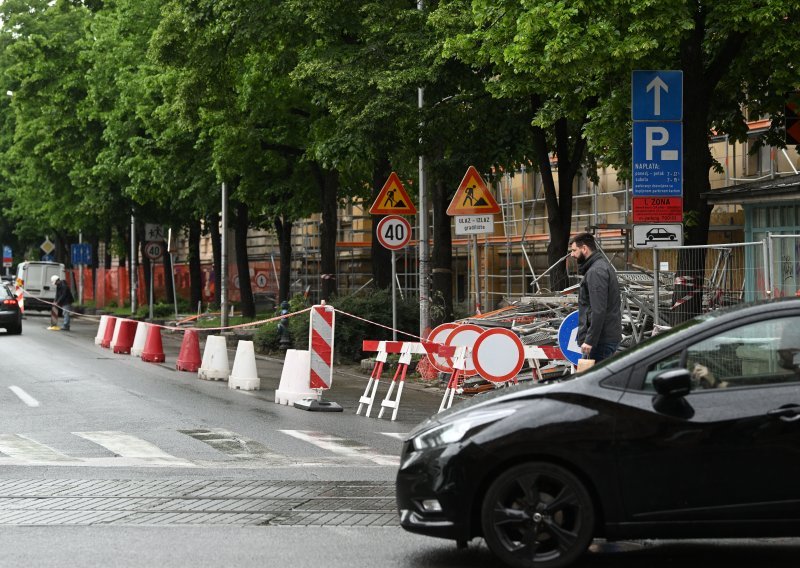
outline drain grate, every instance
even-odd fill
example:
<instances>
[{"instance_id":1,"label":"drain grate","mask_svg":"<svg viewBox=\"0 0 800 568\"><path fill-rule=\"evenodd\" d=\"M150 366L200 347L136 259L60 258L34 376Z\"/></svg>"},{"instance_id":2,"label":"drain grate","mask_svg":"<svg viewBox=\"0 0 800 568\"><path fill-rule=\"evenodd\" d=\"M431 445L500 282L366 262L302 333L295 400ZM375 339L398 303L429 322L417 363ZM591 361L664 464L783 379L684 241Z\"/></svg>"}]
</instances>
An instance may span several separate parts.
<instances>
[{"instance_id":1,"label":"drain grate","mask_svg":"<svg viewBox=\"0 0 800 568\"><path fill-rule=\"evenodd\" d=\"M393 482L336 482L172 479L166 480L73 480L7 479L0 482L0 525L235 525L348 526L394 526L398 525Z\"/></svg>"}]
</instances>

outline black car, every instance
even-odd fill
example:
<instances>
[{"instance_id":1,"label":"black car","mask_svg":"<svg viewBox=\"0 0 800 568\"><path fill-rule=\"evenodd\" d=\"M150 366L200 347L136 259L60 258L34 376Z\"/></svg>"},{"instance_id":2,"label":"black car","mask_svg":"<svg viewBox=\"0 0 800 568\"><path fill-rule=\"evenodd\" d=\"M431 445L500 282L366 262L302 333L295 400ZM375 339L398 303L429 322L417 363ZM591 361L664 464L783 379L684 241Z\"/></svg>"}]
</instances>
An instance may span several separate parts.
<instances>
[{"instance_id":1,"label":"black car","mask_svg":"<svg viewBox=\"0 0 800 568\"><path fill-rule=\"evenodd\" d=\"M452 539L464 547L471 538L482 536L495 555L511 566L555 568L568 565L583 553L592 539L770 537L800 536L800 300L794 299L746 306L700 316L561 383L502 389L461 404L422 423L405 439L397 481L397 500L402 527L416 533Z\"/></svg>"},{"instance_id":2,"label":"black car","mask_svg":"<svg viewBox=\"0 0 800 568\"><path fill-rule=\"evenodd\" d=\"M12 287L4 282L0 283L0 328L5 328L8 334L12 334L17 335L22 333L22 312L19 306Z\"/></svg>"}]
</instances>

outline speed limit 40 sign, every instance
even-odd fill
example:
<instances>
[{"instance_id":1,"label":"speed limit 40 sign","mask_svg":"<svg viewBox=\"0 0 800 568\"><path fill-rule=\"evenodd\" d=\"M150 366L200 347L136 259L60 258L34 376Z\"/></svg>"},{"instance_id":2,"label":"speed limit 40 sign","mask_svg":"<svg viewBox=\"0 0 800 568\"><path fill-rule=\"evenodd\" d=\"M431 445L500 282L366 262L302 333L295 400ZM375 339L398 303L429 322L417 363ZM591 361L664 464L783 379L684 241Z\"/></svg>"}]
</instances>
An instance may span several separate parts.
<instances>
[{"instance_id":1,"label":"speed limit 40 sign","mask_svg":"<svg viewBox=\"0 0 800 568\"><path fill-rule=\"evenodd\" d=\"M148 242L145 244L144 251L145 255L151 260L158 260L163 255L165 247L163 242Z\"/></svg>"},{"instance_id":2,"label":"speed limit 40 sign","mask_svg":"<svg viewBox=\"0 0 800 568\"><path fill-rule=\"evenodd\" d=\"M385 216L378 224L376 232L379 243L384 247L390 250L399 250L406 246L410 240L411 236L411 225L405 218L395 215Z\"/></svg>"}]
</instances>

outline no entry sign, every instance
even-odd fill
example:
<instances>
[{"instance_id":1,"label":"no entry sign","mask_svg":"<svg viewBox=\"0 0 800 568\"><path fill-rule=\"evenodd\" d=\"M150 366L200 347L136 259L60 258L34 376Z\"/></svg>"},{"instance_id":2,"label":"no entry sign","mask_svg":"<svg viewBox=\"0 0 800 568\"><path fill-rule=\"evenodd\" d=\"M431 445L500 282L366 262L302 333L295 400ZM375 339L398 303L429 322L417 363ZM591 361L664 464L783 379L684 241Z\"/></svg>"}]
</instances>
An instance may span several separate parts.
<instances>
[{"instance_id":1,"label":"no entry sign","mask_svg":"<svg viewBox=\"0 0 800 568\"><path fill-rule=\"evenodd\" d=\"M524 363L524 347L518 336L510 330L501 328L485 330L476 340L473 350L473 362L480 376L489 381L497 383L510 380L517 376Z\"/></svg>"}]
</instances>

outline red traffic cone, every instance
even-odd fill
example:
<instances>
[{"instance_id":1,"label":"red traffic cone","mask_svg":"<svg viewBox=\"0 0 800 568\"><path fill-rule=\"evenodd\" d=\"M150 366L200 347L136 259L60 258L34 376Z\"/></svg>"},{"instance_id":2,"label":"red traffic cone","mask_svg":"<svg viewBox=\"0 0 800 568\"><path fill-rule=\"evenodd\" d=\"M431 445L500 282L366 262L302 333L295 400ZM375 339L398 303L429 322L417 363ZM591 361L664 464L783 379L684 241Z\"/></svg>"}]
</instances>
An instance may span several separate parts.
<instances>
[{"instance_id":1,"label":"red traffic cone","mask_svg":"<svg viewBox=\"0 0 800 568\"><path fill-rule=\"evenodd\" d=\"M141 359L146 362L164 362L165 360L161 335L161 328L156 325L149 325L147 335L145 342L145 346L142 352Z\"/></svg>"},{"instance_id":2,"label":"red traffic cone","mask_svg":"<svg viewBox=\"0 0 800 568\"><path fill-rule=\"evenodd\" d=\"M109 315L107 322L104 332L104 337L100 344L104 348L110 348L110 345L113 338L114 332L116 326L117 318Z\"/></svg>"},{"instance_id":3,"label":"red traffic cone","mask_svg":"<svg viewBox=\"0 0 800 568\"><path fill-rule=\"evenodd\" d=\"M113 353L130 354L136 329L138 322L133 320L125 319L118 323L119 328L115 345L113 347Z\"/></svg>"},{"instance_id":4,"label":"red traffic cone","mask_svg":"<svg viewBox=\"0 0 800 568\"><path fill-rule=\"evenodd\" d=\"M183 371L195 372L199 369L201 361L198 336L195 330L187 330L184 335L179 355L176 364L176 370Z\"/></svg>"}]
</instances>

